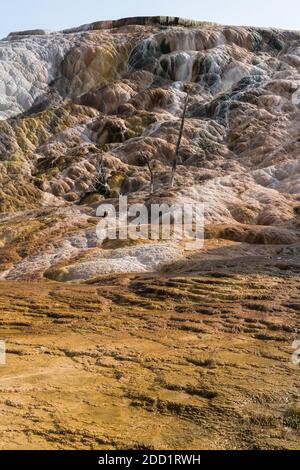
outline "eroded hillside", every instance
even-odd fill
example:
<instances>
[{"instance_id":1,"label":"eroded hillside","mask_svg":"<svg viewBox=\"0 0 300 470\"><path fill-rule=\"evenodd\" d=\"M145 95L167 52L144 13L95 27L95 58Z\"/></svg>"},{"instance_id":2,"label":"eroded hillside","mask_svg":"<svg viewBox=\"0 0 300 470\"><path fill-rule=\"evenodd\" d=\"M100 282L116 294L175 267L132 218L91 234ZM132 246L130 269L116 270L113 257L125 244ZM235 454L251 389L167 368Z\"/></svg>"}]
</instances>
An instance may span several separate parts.
<instances>
[{"instance_id":1,"label":"eroded hillside","mask_svg":"<svg viewBox=\"0 0 300 470\"><path fill-rule=\"evenodd\" d=\"M299 334L300 213L300 32L215 25L167 17L156 17L93 23L66 31L50 33L41 30L13 33L0 42L0 339L6 343L6 364L0 366L0 449L300 449L299 425L300 421L299 366L292 360ZM96 234L98 206L108 202L118 208L121 193L130 203L161 204L205 203L205 247L187 252L185 240L107 239L100 241ZM169 183L185 105L186 114L174 186ZM154 187L151 193L150 174L154 174Z\"/></svg>"},{"instance_id":2,"label":"eroded hillside","mask_svg":"<svg viewBox=\"0 0 300 470\"><path fill-rule=\"evenodd\" d=\"M98 243L95 231L97 204L108 198L113 201L121 192L135 202L204 202L206 207L205 218L208 237L233 240L238 243L293 245L299 244L300 184L299 170L300 88L300 34L295 32L215 25L171 18L129 18L116 22L101 22L58 33L39 31L13 33L0 43L2 86L0 90L0 186L0 248L1 278L8 279L54 277L65 280L90 278L102 272L153 271L168 261L185 256L181 246L174 244L111 246L110 252ZM168 186L187 91L190 93L178 169L172 191ZM104 167L108 188L105 192L95 191L94 181L100 164ZM149 196L149 171L144 157L151 163L154 174L154 194Z\"/></svg>"}]
</instances>

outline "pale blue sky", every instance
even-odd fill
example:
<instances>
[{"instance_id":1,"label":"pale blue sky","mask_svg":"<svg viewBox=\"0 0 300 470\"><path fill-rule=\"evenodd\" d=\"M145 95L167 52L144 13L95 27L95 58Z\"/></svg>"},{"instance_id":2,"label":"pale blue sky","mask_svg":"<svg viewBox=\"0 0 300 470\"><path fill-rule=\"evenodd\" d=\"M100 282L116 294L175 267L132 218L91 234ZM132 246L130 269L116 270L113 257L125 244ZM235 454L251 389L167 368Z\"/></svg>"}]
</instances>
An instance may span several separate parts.
<instances>
[{"instance_id":1,"label":"pale blue sky","mask_svg":"<svg viewBox=\"0 0 300 470\"><path fill-rule=\"evenodd\" d=\"M38 28L57 30L103 19L114 19L132 16L164 15L169 16L178 16L195 19L213 21L225 24L250 25L257 26L269 26L293 29L300 29L300 0L149 0L145 1L139 0L26 0L0 0L1 17L0 30L0 37L5 37L10 31Z\"/></svg>"}]
</instances>

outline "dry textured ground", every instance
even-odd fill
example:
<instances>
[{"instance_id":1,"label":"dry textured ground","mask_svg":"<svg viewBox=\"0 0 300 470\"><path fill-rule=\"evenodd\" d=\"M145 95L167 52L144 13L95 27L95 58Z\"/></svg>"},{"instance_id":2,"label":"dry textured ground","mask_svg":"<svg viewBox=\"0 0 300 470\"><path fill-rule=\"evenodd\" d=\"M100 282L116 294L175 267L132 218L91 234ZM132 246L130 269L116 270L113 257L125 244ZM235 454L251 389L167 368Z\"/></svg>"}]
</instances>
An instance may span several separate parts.
<instances>
[{"instance_id":1,"label":"dry textured ground","mask_svg":"<svg viewBox=\"0 0 300 470\"><path fill-rule=\"evenodd\" d=\"M299 367L291 363L292 343L299 330L299 277L290 270L287 274L272 263L259 266L250 258L243 263L231 260L231 266L217 271L212 263L208 272L185 273L182 265L182 274L141 274L104 276L84 284L5 282L1 283L1 337L7 340L7 365L0 368L1 405L0 446L4 449L127 449L300 449L300 412Z\"/></svg>"}]
</instances>

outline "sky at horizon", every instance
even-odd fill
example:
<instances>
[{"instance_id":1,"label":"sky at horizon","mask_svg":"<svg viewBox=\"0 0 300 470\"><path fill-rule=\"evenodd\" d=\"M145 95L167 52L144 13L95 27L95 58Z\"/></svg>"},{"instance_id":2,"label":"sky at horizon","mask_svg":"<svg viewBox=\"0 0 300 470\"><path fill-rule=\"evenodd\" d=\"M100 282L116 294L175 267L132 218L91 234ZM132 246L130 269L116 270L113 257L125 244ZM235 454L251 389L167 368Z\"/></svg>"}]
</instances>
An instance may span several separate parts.
<instances>
[{"instance_id":1,"label":"sky at horizon","mask_svg":"<svg viewBox=\"0 0 300 470\"><path fill-rule=\"evenodd\" d=\"M2 0L1 11L0 38L6 37L9 32L36 28L58 30L82 24L100 20L137 16L177 16L199 20L211 21L224 24L261 26L288 29L300 29L300 4L299 0L244 0L215 0L211 1L187 0L153 0L145 2L137 0L112 0L106 1L86 0Z\"/></svg>"}]
</instances>

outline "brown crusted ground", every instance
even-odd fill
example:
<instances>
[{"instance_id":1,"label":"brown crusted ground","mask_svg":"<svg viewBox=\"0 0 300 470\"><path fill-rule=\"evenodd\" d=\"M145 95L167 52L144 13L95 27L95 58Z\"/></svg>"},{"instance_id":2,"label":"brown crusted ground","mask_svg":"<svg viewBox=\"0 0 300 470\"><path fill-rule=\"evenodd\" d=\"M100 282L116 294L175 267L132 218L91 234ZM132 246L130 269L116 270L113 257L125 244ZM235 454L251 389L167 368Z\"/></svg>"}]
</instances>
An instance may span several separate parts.
<instances>
[{"instance_id":1,"label":"brown crusted ground","mask_svg":"<svg viewBox=\"0 0 300 470\"><path fill-rule=\"evenodd\" d=\"M7 366L0 366L1 411L0 440L2 449L121 449L125 448L190 449L299 449L299 366L291 364L292 344L299 327L299 278L295 272L278 269L268 273L265 267L255 269L255 260L248 259L238 274L228 267L223 270L177 274L104 276L87 284L75 284L8 282L0 283L1 335L7 342Z\"/></svg>"}]
</instances>

